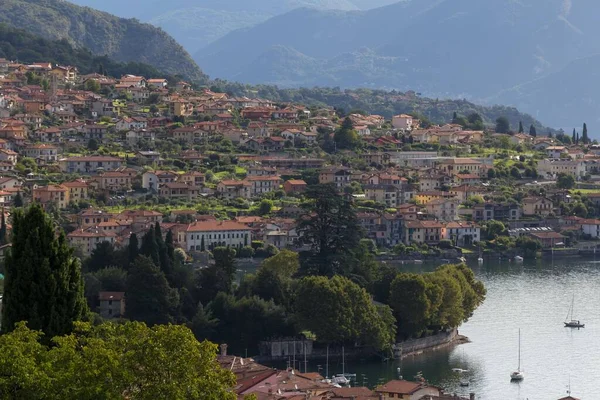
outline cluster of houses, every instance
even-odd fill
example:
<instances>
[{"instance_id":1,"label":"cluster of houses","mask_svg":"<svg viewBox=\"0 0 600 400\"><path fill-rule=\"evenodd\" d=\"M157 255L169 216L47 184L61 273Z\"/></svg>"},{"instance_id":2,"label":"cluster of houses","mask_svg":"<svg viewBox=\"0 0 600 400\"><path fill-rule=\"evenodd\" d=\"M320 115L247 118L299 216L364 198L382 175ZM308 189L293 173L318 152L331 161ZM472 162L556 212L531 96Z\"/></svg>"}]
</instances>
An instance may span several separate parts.
<instances>
[{"instance_id":1,"label":"cluster of houses","mask_svg":"<svg viewBox=\"0 0 600 400\"><path fill-rule=\"evenodd\" d=\"M423 380L418 382L403 380L392 380L373 389L359 386L353 387L341 387L327 379L317 372L302 372L291 367L283 370L274 369L260 364L250 358L245 358L227 355L226 345L221 345L221 353L218 357L218 361L221 366L231 371L236 375L237 381L235 392L240 400L251 394L262 400L383 400L397 399L418 400L475 400L475 394L465 397L446 393L442 388L429 384Z\"/></svg>"},{"instance_id":2,"label":"cluster of houses","mask_svg":"<svg viewBox=\"0 0 600 400\"><path fill-rule=\"evenodd\" d=\"M18 194L47 208L67 211L71 203L88 202L102 194L123 196L137 190L168 200L195 201L209 196L225 201L239 199L254 201L267 193L283 190L288 197L300 196L308 185L301 177L306 170L316 170L319 183L329 183L355 197L356 201L370 201L382 207L380 212L358 212L359 222L367 236L382 246L422 243L434 245L446 239L459 246L467 246L481 240L481 221L502 220L515 228L538 228L552 226L551 219L560 217L558 203L570 201L568 193L555 193L552 198L528 196L520 204L470 200L494 198L494 194L487 183L489 170L495 167L493 157L445 157L434 151L401 151L405 143L439 144L468 151L471 145L482 144L486 134L481 131L469 131L456 124L420 128L420 122L409 115L395 115L390 122L377 115L350 114L348 119L371 151L347 155L364 161L368 169L357 170L329 163L326 158L312 156L292 157L286 148L317 146L317 137L324 132L333 132L341 123L333 108L310 108L296 104L276 104L270 100L232 96L207 90L194 90L185 82L168 82L164 79L127 75L117 79L97 74L80 75L76 68L42 63L26 65L0 59L0 176L0 206L11 206ZM184 209L188 223L177 223L172 217L163 225L175 233L178 245L191 252L220 245L245 246L255 239L280 248L297 246L298 238L294 222L301 211L299 207L286 205L271 217L240 216L225 222ZM102 240L126 246L130 234L143 231L149 224L162 221L163 216L153 211L131 211L115 214L90 209L72 216L75 230L69 234L69 240L87 256ZM491 134L496 137L506 137L513 145L526 145L547 155L537 163L538 175L549 178L567 172L578 179L597 171L600 150L590 146L585 151L579 146L559 146L553 139L519 134ZM229 139L234 146L237 165L246 171L245 177L208 182L204 170L209 157L193 148L216 137ZM43 170L72 177L59 183L52 183L26 176L16 170L17 163L24 158L32 159ZM91 140L101 144L120 144L135 157L89 153L85 151L75 154L70 150L88 147ZM159 140L170 140L181 144L184 150L176 155L147 149ZM594 237L600 237L600 227L588 223L578 225L579 230ZM529 231L544 243L554 243L563 238L544 239L550 232ZM166 158L175 158L187 165L182 171L164 163ZM48 87L28 83L32 75L48 80Z\"/></svg>"}]
</instances>

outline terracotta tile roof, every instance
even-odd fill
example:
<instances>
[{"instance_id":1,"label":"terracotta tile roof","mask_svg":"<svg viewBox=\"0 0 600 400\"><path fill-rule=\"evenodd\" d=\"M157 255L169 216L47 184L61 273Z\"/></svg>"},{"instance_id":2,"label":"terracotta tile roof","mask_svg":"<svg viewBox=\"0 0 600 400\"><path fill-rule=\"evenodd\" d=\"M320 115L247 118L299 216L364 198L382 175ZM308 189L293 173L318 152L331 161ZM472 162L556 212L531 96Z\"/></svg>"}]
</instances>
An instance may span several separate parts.
<instances>
[{"instance_id":1,"label":"terracotta tile roof","mask_svg":"<svg viewBox=\"0 0 600 400\"><path fill-rule=\"evenodd\" d=\"M219 231L237 231L244 230L248 231L250 228L240 223L233 221L199 221L191 224L187 226L186 232L196 232Z\"/></svg>"},{"instance_id":2,"label":"terracotta tile roof","mask_svg":"<svg viewBox=\"0 0 600 400\"><path fill-rule=\"evenodd\" d=\"M376 388L374 392L383 393L406 394L410 395L418 390L423 386L419 383L406 381L404 380L392 380L385 384Z\"/></svg>"}]
</instances>

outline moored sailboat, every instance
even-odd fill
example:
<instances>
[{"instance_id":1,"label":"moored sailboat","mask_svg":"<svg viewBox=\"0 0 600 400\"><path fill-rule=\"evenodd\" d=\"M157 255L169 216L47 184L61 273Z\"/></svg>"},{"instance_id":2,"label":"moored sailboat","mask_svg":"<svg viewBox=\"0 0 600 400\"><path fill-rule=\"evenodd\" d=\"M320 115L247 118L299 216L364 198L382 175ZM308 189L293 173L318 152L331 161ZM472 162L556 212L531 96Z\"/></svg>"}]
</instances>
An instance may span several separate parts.
<instances>
[{"instance_id":1,"label":"moored sailboat","mask_svg":"<svg viewBox=\"0 0 600 400\"><path fill-rule=\"evenodd\" d=\"M518 367L516 371L512 372L510 376L512 382L513 381L521 381L524 379L524 375L520 365L521 359L521 339L520 328L519 330L519 336L518 357Z\"/></svg>"},{"instance_id":2,"label":"moored sailboat","mask_svg":"<svg viewBox=\"0 0 600 400\"><path fill-rule=\"evenodd\" d=\"M565 327L576 328L581 328L585 327L585 324L582 324L579 320L575 320L573 316L574 306L574 294L573 296L571 306L567 315L566 319L564 323Z\"/></svg>"}]
</instances>

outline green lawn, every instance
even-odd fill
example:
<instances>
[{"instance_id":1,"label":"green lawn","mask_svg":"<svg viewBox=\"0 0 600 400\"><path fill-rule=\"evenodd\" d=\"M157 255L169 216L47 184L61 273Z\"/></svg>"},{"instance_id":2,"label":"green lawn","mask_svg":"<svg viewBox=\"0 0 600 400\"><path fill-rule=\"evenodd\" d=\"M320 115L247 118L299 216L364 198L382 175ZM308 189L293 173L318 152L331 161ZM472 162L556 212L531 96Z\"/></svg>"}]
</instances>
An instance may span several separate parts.
<instances>
[{"instance_id":1,"label":"green lawn","mask_svg":"<svg viewBox=\"0 0 600 400\"><path fill-rule=\"evenodd\" d=\"M596 189L571 189L571 194L576 194L574 193L579 192L582 194L593 194L600 193L600 188Z\"/></svg>"}]
</instances>

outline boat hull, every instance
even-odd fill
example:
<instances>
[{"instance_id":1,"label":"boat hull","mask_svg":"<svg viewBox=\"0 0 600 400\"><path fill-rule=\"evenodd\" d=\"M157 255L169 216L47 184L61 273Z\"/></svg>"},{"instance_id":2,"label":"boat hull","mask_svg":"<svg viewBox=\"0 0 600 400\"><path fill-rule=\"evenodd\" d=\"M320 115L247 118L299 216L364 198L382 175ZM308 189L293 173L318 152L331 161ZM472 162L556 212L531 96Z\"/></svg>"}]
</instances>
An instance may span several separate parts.
<instances>
[{"instance_id":1,"label":"boat hull","mask_svg":"<svg viewBox=\"0 0 600 400\"><path fill-rule=\"evenodd\" d=\"M570 322L565 322L565 327L572 328L584 328L585 326L585 324L574 323Z\"/></svg>"},{"instance_id":2,"label":"boat hull","mask_svg":"<svg viewBox=\"0 0 600 400\"><path fill-rule=\"evenodd\" d=\"M520 372L515 372L510 375L511 381L521 381L524 379L524 375Z\"/></svg>"}]
</instances>

